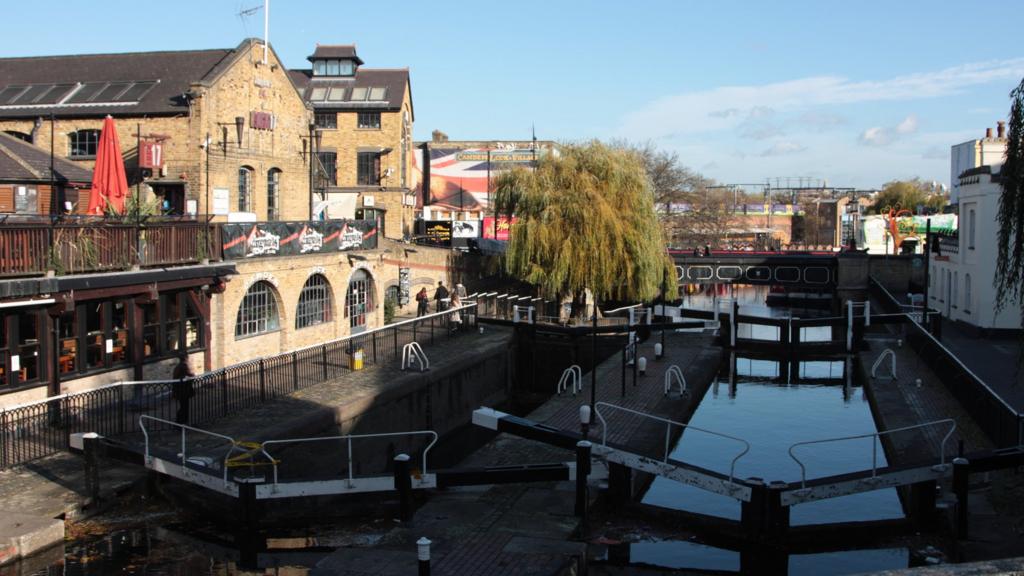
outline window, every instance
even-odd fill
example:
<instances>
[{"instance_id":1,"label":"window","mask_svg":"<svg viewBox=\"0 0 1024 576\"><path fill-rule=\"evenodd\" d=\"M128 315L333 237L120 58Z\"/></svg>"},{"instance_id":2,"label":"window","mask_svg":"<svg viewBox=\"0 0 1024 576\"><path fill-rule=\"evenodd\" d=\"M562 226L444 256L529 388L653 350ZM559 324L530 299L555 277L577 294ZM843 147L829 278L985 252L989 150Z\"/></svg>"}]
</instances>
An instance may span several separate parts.
<instances>
[{"instance_id":1,"label":"window","mask_svg":"<svg viewBox=\"0 0 1024 576\"><path fill-rule=\"evenodd\" d=\"M296 328L303 328L329 322L331 318L331 296L330 285L324 276L320 274L314 274L306 282L301 291L296 314Z\"/></svg>"},{"instance_id":2,"label":"window","mask_svg":"<svg viewBox=\"0 0 1024 576\"><path fill-rule=\"evenodd\" d=\"M337 112L317 112L315 115L315 123L316 127L324 129L337 129Z\"/></svg>"},{"instance_id":3,"label":"window","mask_svg":"<svg viewBox=\"0 0 1024 576\"><path fill-rule=\"evenodd\" d=\"M273 168L267 173L267 221L273 221L279 219L280 215L279 203L280 201L280 182L281 170Z\"/></svg>"},{"instance_id":4,"label":"window","mask_svg":"<svg viewBox=\"0 0 1024 576\"><path fill-rule=\"evenodd\" d=\"M382 87L371 87L369 91L369 100L374 101L384 101L386 93L386 88Z\"/></svg>"},{"instance_id":5,"label":"window","mask_svg":"<svg viewBox=\"0 0 1024 576\"><path fill-rule=\"evenodd\" d=\"M976 212L972 207L969 211L968 224L968 248L973 250L975 248Z\"/></svg>"},{"instance_id":6,"label":"window","mask_svg":"<svg viewBox=\"0 0 1024 576\"><path fill-rule=\"evenodd\" d=\"M26 142L32 143L32 137L28 134L22 132L16 131L7 130L5 133Z\"/></svg>"},{"instance_id":7,"label":"window","mask_svg":"<svg viewBox=\"0 0 1024 576\"><path fill-rule=\"evenodd\" d=\"M323 101L326 97L327 91L327 87L314 87L311 92L310 99L312 101Z\"/></svg>"},{"instance_id":8,"label":"window","mask_svg":"<svg viewBox=\"0 0 1024 576\"><path fill-rule=\"evenodd\" d=\"M951 301L954 308L955 308L958 301L959 293L959 275L958 271L953 273L952 294Z\"/></svg>"},{"instance_id":9,"label":"window","mask_svg":"<svg viewBox=\"0 0 1024 576\"><path fill-rule=\"evenodd\" d=\"M64 311L57 319L58 354L56 359L61 376L72 377L76 375L92 373L127 364L130 360L131 331L128 311L132 304L130 300L90 301L77 304L74 310ZM156 335L145 338L145 357L158 356L157 338L159 334L159 322L154 322L153 326L144 326L144 334ZM153 303L150 307L156 317L157 305ZM151 322L143 311L144 322Z\"/></svg>"},{"instance_id":10,"label":"window","mask_svg":"<svg viewBox=\"0 0 1024 576\"><path fill-rule=\"evenodd\" d=\"M357 128L364 129L381 129L381 116L380 112L358 112L358 119Z\"/></svg>"},{"instance_id":11,"label":"window","mask_svg":"<svg viewBox=\"0 0 1024 576\"><path fill-rule=\"evenodd\" d=\"M321 164L324 177L328 186L337 186L337 156L336 152L319 152L317 155Z\"/></svg>"},{"instance_id":12,"label":"window","mask_svg":"<svg viewBox=\"0 0 1024 576\"><path fill-rule=\"evenodd\" d=\"M339 75L346 76L350 76L354 74L354 63L350 60L341 60L339 63Z\"/></svg>"},{"instance_id":13,"label":"window","mask_svg":"<svg viewBox=\"0 0 1024 576\"><path fill-rule=\"evenodd\" d=\"M88 129L90 130L80 130L69 134L69 157L74 158L92 158L96 155L100 131L98 130Z\"/></svg>"},{"instance_id":14,"label":"window","mask_svg":"<svg viewBox=\"0 0 1024 576\"><path fill-rule=\"evenodd\" d=\"M344 101L344 98L346 90L344 87L332 87L329 92L327 100L337 102Z\"/></svg>"},{"instance_id":15,"label":"window","mask_svg":"<svg viewBox=\"0 0 1024 576\"><path fill-rule=\"evenodd\" d=\"M252 285L246 293L237 313L235 332L236 338L255 335L279 329L279 319L277 305L273 288L268 282L260 281Z\"/></svg>"},{"instance_id":16,"label":"window","mask_svg":"<svg viewBox=\"0 0 1024 576\"><path fill-rule=\"evenodd\" d=\"M326 74L326 61L322 60L316 60L313 64L313 74L316 76L322 76Z\"/></svg>"},{"instance_id":17,"label":"window","mask_svg":"<svg viewBox=\"0 0 1024 576\"><path fill-rule=\"evenodd\" d=\"M359 269L354 272L350 281L347 292L346 301L346 314L349 318L351 328L365 328L366 324L366 313L371 304L368 294L371 281L369 275L365 270Z\"/></svg>"},{"instance_id":18,"label":"window","mask_svg":"<svg viewBox=\"0 0 1024 576\"><path fill-rule=\"evenodd\" d=\"M331 76L335 76L339 75L339 60L326 60L326 75Z\"/></svg>"},{"instance_id":19,"label":"window","mask_svg":"<svg viewBox=\"0 0 1024 576\"><path fill-rule=\"evenodd\" d=\"M365 87L354 87L350 99L350 100L355 101L362 101L366 100L368 89Z\"/></svg>"},{"instance_id":20,"label":"window","mask_svg":"<svg viewBox=\"0 0 1024 576\"><path fill-rule=\"evenodd\" d=\"M359 152L357 158L357 185L375 185L379 184L380 178L380 154L376 152Z\"/></svg>"},{"instance_id":21,"label":"window","mask_svg":"<svg viewBox=\"0 0 1024 576\"><path fill-rule=\"evenodd\" d=\"M971 280L971 276L969 273L965 275L964 298L964 308L965 313L970 313L971 305L972 291Z\"/></svg>"},{"instance_id":22,"label":"window","mask_svg":"<svg viewBox=\"0 0 1024 576\"><path fill-rule=\"evenodd\" d=\"M320 59L313 62L313 76L350 76L354 74L354 64L352 60L344 59Z\"/></svg>"},{"instance_id":23,"label":"window","mask_svg":"<svg viewBox=\"0 0 1024 576\"><path fill-rule=\"evenodd\" d=\"M252 191L253 171L250 167L243 166L239 168L238 177L238 212L252 212L251 195Z\"/></svg>"}]
</instances>

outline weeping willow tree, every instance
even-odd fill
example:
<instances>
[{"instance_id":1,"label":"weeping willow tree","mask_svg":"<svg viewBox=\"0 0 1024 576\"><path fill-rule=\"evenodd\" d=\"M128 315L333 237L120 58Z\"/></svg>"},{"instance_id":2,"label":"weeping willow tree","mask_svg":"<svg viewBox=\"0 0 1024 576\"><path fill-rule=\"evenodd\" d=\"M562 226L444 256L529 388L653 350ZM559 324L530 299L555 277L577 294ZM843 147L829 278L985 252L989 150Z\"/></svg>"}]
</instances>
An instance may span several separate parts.
<instances>
[{"instance_id":1,"label":"weeping willow tree","mask_svg":"<svg viewBox=\"0 0 1024 576\"><path fill-rule=\"evenodd\" d=\"M577 304L584 290L589 288L599 299L639 302L655 300L665 284L668 299L676 296L674 267L666 252L659 223L655 213L653 191L642 161L633 151L608 146L596 142L560 147L558 155L549 154L540 158L535 169L516 168L500 175L495 184L495 204L499 213L516 216L503 265L510 275L539 287L542 297L561 300L570 295Z\"/></svg>"},{"instance_id":2,"label":"weeping willow tree","mask_svg":"<svg viewBox=\"0 0 1024 576\"><path fill-rule=\"evenodd\" d=\"M995 282L998 296L997 310L1002 309L1008 302L1024 305L1024 144L1024 79L1010 94L1011 102L1007 148L1005 162L1000 171L1001 190L998 215L999 231Z\"/></svg>"}]
</instances>

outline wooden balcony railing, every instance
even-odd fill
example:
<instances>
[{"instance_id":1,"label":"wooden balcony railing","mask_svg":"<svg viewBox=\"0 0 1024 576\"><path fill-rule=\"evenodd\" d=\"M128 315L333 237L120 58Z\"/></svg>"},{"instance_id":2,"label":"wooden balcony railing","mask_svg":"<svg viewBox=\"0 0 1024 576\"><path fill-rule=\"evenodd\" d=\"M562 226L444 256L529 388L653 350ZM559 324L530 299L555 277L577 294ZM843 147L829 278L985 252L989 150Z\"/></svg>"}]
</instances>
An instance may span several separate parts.
<instances>
[{"instance_id":1,"label":"wooden balcony railing","mask_svg":"<svg viewBox=\"0 0 1024 576\"><path fill-rule=\"evenodd\" d=\"M0 224L0 277L40 275L52 271L59 275L81 273L126 270L136 266L142 267L195 264L204 259L221 260L220 230L218 226L192 221L157 222L139 225L98 221L48 224Z\"/></svg>"}]
</instances>

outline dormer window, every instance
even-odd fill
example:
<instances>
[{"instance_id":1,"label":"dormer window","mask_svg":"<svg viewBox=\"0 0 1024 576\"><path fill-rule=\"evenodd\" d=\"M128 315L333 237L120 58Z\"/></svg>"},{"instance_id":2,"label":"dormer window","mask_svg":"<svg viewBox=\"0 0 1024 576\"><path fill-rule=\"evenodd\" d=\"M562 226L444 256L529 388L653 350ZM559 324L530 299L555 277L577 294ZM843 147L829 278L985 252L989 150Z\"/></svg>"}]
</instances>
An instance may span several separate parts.
<instances>
[{"instance_id":1,"label":"dormer window","mask_svg":"<svg viewBox=\"0 0 1024 576\"><path fill-rule=\"evenodd\" d=\"M314 76L353 76L355 72L355 63L349 59L318 59L313 62L313 72Z\"/></svg>"}]
</instances>

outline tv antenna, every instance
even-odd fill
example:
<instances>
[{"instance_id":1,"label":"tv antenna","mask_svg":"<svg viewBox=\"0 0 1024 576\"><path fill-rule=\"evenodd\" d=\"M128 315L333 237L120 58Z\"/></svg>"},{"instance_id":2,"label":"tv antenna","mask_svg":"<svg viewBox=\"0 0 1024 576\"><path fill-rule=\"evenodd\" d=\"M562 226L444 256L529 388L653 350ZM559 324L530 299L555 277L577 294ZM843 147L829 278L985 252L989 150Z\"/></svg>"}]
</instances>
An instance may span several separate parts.
<instances>
[{"instance_id":1,"label":"tv antenna","mask_svg":"<svg viewBox=\"0 0 1024 576\"><path fill-rule=\"evenodd\" d=\"M264 13L263 57L263 63L265 66L268 62L269 28L269 4L270 0L264 0L263 6L256 6L248 8L240 9L237 14L246 30L246 34L248 37L248 31L245 19L254 15L262 9Z\"/></svg>"}]
</instances>

